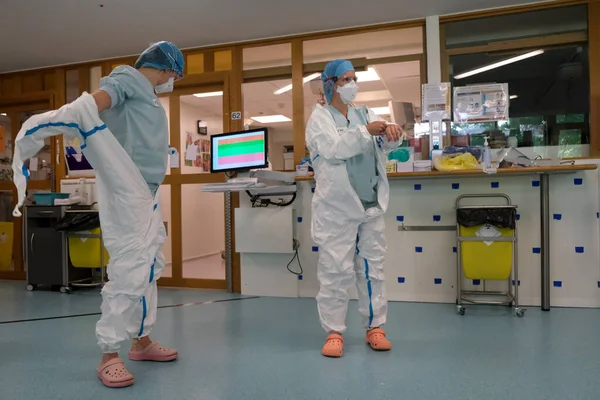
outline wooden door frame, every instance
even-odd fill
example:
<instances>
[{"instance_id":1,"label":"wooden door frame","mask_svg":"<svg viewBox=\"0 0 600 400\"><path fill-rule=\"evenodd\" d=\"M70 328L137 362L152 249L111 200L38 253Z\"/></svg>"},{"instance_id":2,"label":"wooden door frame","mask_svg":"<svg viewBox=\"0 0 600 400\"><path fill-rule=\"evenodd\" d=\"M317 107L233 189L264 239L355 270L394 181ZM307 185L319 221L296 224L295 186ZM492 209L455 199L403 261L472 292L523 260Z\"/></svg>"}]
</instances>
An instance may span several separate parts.
<instances>
[{"instance_id":1,"label":"wooden door frame","mask_svg":"<svg viewBox=\"0 0 600 400\"><path fill-rule=\"evenodd\" d=\"M50 110L54 108L54 94L46 93L17 97L0 99L0 110L7 113L11 121L11 137L13 149L13 157L16 137L21 128L20 113L46 109ZM23 253L23 218L13 218L13 271L0 271L0 279L13 280L26 280L26 274ZM51 181L45 180L29 180L27 187L28 190L51 190ZM18 203L17 189L12 181L0 181L0 191L11 191L13 196L13 207ZM55 168L56 152L55 146L51 146L51 161Z\"/></svg>"},{"instance_id":2,"label":"wooden door frame","mask_svg":"<svg viewBox=\"0 0 600 400\"><path fill-rule=\"evenodd\" d=\"M186 184L202 184L224 182L225 178L224 174L182 174L180 168L172 168L164 183L170 185L171 199L171 229L172 277L163 277L158 281L161 286L188 288L214 289L227 290L227 280L204 279L188 278L183 277L182 219L182 186ZM215 72L189 76L180 81L173 92L160 97L169 97L169 112L170 144L178 150L180 155L186 150L181 148L181 111L180 107L181 101L181 96L185 96L203 92L223 91L223 132L231 131L230 116L231 111L230 102L231 94L229 72ZM233 280L240 279L233 276Z\"/></svg>"}]
</instances>

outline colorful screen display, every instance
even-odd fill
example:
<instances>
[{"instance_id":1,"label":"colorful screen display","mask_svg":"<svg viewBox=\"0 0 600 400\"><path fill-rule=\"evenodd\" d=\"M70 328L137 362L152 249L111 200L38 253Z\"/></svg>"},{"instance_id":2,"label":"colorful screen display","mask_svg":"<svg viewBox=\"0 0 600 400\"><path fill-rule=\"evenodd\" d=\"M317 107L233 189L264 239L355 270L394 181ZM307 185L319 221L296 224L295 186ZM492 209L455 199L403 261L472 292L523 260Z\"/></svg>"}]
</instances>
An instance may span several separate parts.
<instances>
[{"instance_id":1,"label":"colorful screen display","mask_svg":"<svg viewBox=\"0 0 600 400\"><path fill-rule=\"evenodd\" d=\"M263 168L267 166L267 130L263 129L244 132L212 136L211 139L211 156L212 172L218 172L257 168Z\"/></svg>"}]
</instances>

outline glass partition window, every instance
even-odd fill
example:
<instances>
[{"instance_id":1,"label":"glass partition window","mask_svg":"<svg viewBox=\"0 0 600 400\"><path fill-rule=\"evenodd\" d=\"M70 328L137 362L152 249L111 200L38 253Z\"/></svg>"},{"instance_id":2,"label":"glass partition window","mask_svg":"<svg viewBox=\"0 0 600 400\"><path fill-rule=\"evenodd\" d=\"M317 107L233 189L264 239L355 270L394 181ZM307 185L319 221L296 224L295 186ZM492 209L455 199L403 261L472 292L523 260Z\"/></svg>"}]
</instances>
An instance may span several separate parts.
<instances>
[{"instance_id":1,"label":"glass partition window","mask_svg":"<svg viewBox=\"0 0 600 400\"><path fill-rule=\"evenodd\" d=\"M223 133L223 91L217 91L215 92L200 92L193 95L181 96L180 101L180 115L181 141L180 145L181 169L181 174L187 174L210 173L210 135Z\"/></svg>"},{"instance_id":2,"label":"glass partition window","mask_svg":"<svg viewBox=\"0 0 600 400\"><path fill-rule=\"evenodd\" d=\"M291 44L287 43L282 44L266 46L243 48L243 70L245 71L269 68L291 66Z\"/></svg>"},{"instance_id":3,"label":"glass partition window","mask_svg":"<svg viewBox=\"0 0 600 400\"><path fill-rule=\"evenodd\" d=\"M590 106L588 49L586 44L577 45L543 48L543 53L526 59L460 79L461 74L511 58L526 51L469 54L450 57L450 69L452 86L465 86L493 82L508 83L510 100L509 119L505 121L471 124L452 124L452 144L483 145L483 137L490 136L492 147L503 148L507 146L528 148L529 156L537 156L580 157L589 155L589 114ZM537 149L549 146L553 149Z\"/></svg>"},{"instance_id":4,"label":"glass partition window","mask_svg":"<svg viewBox=\"0 0 600 400\"><path fill-rule=\"evenodd\" d=\"M182 219L182 238L183 278L222 280L225 279L225 262L222 255L225 249L225 205L223 193L210 193L202 192L202 184L186 184L182 187L182 201L181 205Z\"/></svg>"},{"instance_id":5,"label":"glass partition window","mask_svg":"<svg viewBox=\"0 0 600 400\"><path fill-rule=\"evenodd\" d=\"M287 79L243 84L244 114L244 124L247 129L267 127L269 132L269 147L268 151L270 164L274 170L294 170L293 159L293 129L292 118L293 114L292 105L291 79Z\"/></svg>"},{"instance_id":6,"label":"glass partition window","mask_svg":"<svg viewBox=\"0 0 600 400\"><path fill-rule=\"evenodd\" d=\"M421 27L408 28L373 32L306 41L304 45L304 64L319 62L327 62L337 58L350 59L364 58L369 59L374 59L423 53L423 31Z\"/></svg>"}]
</instances>

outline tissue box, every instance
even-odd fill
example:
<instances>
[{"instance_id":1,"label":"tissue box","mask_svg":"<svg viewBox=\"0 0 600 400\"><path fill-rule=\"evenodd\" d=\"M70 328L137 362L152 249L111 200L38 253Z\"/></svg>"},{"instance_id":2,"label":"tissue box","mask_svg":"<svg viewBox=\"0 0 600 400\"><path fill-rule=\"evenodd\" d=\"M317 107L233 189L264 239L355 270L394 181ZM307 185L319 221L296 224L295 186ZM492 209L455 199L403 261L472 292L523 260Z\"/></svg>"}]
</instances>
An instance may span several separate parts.
<instances>
[{"instance_id":1,"label":"tissue box","mask_svg":"<svg viewBox=\"0 0 600 400\"><path fill-rule=\"evenodd\" d=\"M414 172L420 172L431 171L432 169L432 164L431 160L422 160L420 161L415 161L413 164L414 169L413 167Z\"/></svg>"}]
</instances>

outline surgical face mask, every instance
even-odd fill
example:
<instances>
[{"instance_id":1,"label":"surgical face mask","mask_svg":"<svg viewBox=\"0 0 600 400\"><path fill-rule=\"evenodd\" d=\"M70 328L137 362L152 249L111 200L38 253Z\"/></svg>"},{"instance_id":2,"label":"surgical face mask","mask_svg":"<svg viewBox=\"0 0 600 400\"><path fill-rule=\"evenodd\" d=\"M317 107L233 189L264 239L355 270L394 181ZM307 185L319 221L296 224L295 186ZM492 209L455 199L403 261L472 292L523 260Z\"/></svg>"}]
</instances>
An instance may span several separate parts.
<instances>
[{"instance_id":1,"label":"surgical face mask","mask_svg":"<svg viewBox=\"0 0 600 400\"><path fill-rule=\"evenodd\" d=\"M155 92L158 93L163 93L172 92L174 88L174 79L172 76L167 82L156 86L155 88Z\"/></svg>"},{"instance_id":2,"label":"surgical face mask","mask_svg":"<svg viewBox=\"0 0 600 400\"><path fill-rule=\"evenodd\" d=\"M339 87L337 87L337 91L340 95L341 99L345 105L351 102L356 98L358 90L359 89L357 84L353 81L351 81L351 82L343 86Z\"/></svg>"}]
</instances>

